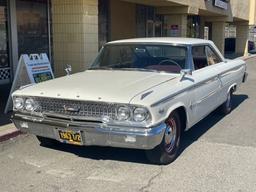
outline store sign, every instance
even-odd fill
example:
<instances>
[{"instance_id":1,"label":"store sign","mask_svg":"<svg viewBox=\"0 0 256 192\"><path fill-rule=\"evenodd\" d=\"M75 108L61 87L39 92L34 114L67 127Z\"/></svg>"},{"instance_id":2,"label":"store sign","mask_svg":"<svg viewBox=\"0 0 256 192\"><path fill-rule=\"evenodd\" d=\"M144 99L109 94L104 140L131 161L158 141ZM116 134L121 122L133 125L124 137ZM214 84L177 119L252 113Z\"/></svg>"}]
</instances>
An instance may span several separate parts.
<instances>
[{"instance_id":1,"label":"store sign","mask_svg":"<svg viewBox=\"0 0 256 192\"><path fill-rule=\"evenodd\" d=\"M21 55L19 61L16 72L14 78L11 90L5 110L5 114L6 113L11 110L12 103L11 94L16 90L23 86L30 84L38 83L49 80L54 78L54 76L52 70L51 65L47 56L48 55L44 53L42 54L33 54L29 55L25 54Z\"/></svg>"},{"instance_id":2,"label":"store sign","mask_svg":"<svg viewBox=\"0 0 256 192\"><path fill-rule=\"evenodd\" d=\"M39 83L48 80L53 79L53 74L50 63L46 54L40 54L42 55L35 54L31 54L33 55L22 55L20 61L20 62L24 63L26 67L27 73L32 84L33 83Z\"/></svg>"},{"instance_id":3,"label":"store sign","mask_svg":"<svg viewBox=\"0 0 256 192\"><path fill-rule=\"evenodd\" d=\"M228 3L224 0L215 0L214 2L214 6L227 10L228 8Z\"/></svg>"}]
</instances>

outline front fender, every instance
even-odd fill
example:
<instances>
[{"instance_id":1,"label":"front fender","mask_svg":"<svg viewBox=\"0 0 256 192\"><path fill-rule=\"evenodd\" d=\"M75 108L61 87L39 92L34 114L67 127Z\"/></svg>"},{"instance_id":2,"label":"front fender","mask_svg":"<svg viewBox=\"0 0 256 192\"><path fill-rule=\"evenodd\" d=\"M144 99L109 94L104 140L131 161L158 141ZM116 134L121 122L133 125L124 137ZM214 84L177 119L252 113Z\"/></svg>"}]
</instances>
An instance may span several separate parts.
<instances>
[{"instance_id":1,"label":"front fender","mask_svg":"<svg viewBox=\"0 0 256 192\"><path fill-rule=\"evenodd\" d=\"M166 104L162 105L163 106L156 107L155 112L155 122L156 124L166 121L166 120L173 111L177 110L177 109L182 107L185 111L186 117L186 129L188 124L187 122L189 121L189 117L185 103L180 102L176 102L176 103L170 105Z\"/></svg>"}]
</instances>

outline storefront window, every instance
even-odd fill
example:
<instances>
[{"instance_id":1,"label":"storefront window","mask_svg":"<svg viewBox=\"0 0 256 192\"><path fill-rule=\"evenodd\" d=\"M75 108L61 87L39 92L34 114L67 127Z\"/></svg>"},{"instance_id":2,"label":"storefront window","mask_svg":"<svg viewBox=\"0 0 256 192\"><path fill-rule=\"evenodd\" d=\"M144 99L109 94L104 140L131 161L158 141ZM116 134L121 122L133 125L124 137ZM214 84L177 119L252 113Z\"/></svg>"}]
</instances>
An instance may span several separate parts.
<instances>
[{"instance_id":1,"label":"storefront window","mask_svg":"<svg viewBox=\"0 0 256 192\"><path fill-rule=\"evenodd\" d=\"M187 36L193 38L199 38L200 36L200 17L198 16L188 16L187 27Z\"/></svg>"},{"instance_id":2,"label":"storefront window","mask_svg":"<svg viewBox=\"0 0 256 192\"><path fill-rule=\"evenodd\" d=\"M48 0L16 0L17 20L18 41L18 45L19 55L23 54L40 53L47 53L49 58L49 40L48 17Z\"/></svg>"},{"instance_id":3,"label":"storefront window","mask_svg":"<svg viewBox=\"0 0 256 192\"><path fill-rule=\"evenodd\" d=\"M10 66L9 61L8 46L8 42L7 17L7 1L5 0L0 0L0 84L4 84L9 83L10 79Z\"/></svg>"},{"instance_id":4,"label":"storefront window","mask_svg":"<svg viewBox=\"0 0 256 192\"><path fill-rule=\"evenodd\" d=\"M205 22L204 29L204 39L208 40L212 40L212 22Z\"/></svg>"},{"instance_id":5,"label":"storefront window","mask_svg":"<svg viewBox=\"0 0 256 192\"><path fill-rule=\"evenodd\" d=\"M106 43L108 42L109 36L108 32L109 22L109 0L99 0L98 10L99 12L98 22L99 24L99 49Z\"/></svg>"},{"instance_id":6,"label":"storefront window","mask_svg":"<svg viewBox=\"0 0 256 192\"><path fill-rule=\"evenodd\" d=\"M136 12L137 18L137 37L161 37L162 35L162 30L163 24L162 26L163 20L163 16L159 15L156 14L156 8L154 7L141 5L137 5L137 10L136 8L137 14Z\"/></svg>"}]
</instances>

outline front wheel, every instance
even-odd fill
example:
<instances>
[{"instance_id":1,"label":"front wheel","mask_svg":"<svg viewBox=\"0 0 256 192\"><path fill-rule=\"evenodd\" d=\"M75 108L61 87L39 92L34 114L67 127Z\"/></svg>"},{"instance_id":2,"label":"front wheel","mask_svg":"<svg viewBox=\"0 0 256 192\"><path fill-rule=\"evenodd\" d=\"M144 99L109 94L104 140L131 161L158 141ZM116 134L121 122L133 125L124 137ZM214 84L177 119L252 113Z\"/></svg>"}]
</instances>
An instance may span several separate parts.
<instances>
[{"instance_id":1,"label":"front wheel","mask_svg":"<svg viewBox=\"0 0 256 192\"><path fill-rule=\"evenodd\" d=\"M158 164L168 164L174 161L176 158L178 154L180 146L181 126L180 118L178 113L173 111L166 121L166 125L167 125L163 139L160 145L151 150L146 151L146 154L148 159L151 163Z\"/></svg>"},{"instance_id":2,"label":"front wheel","mask_svg":"<svg viewBox=\"0 0 256 192\"><path fill-rule=\"evenodd\" d=\"M221 105L219 109L220 109L221 114L225 115L229 114L232 110L232 103L233 93L231 89L229 93L228 92L227 100Z\"/></svg>"}]
</instances>

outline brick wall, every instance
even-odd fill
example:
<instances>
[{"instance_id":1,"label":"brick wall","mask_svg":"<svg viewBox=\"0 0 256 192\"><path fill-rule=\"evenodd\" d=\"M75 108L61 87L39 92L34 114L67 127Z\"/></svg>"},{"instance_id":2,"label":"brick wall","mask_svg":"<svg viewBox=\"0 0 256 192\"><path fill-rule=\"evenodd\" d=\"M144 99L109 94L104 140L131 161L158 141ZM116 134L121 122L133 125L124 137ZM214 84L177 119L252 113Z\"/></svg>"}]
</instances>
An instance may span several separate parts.
<instances>
[{"instance_id":1,"label":"brick wall","mask_svg":"<svg viewBox=\"0 0 256 192\"><path fill-rule=\"evenodd\" d=\"M86 69L89 65L94 59L97 54L98 50L98 0L52 0L52 17L53 39L53 46L54 64L55 72L56 76L61 76L65 74L64 69L67 63L68 64L72 65L73 72L78 72Z\"/></svg>"}]
</instances>

